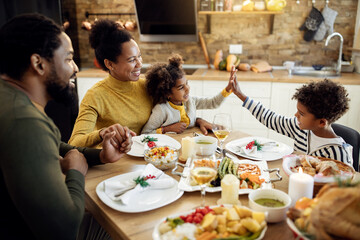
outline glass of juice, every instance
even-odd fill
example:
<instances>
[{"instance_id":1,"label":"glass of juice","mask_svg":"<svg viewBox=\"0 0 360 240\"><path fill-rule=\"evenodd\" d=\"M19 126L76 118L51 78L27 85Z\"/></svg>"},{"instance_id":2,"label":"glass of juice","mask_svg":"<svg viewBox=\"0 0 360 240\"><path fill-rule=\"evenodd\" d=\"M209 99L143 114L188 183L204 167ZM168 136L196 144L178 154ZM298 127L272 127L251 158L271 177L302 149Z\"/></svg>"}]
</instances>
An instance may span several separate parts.
<instances>
[{"instance_id":1,"label":"glass of juice","mask_svg":"<svg viewBox=\"0 0 360 240\"><path fill-rule=\"evenodd\" d=\"M204 207L205 205L205 199L206 189L205 189L207 184L214 179L217 175L217 171L216 164L212 165L214 166L208 165L210 166L204 166L194 167L190 172L192 177L199 186L200 184L201 194L201 198L202 200L201 207Z\"/></svg>"},{"instance_id":2,"label":"glass of juice","mask_svg":"<svg viewBox=\"0 0 360 240\"><path fill-rule=\"evenodd\" d=\"M219 140L220 144L221 152L223 149L223 143L230 133L232 128L232 123L230 114L224 113L220 113L215 115L213 121L212 126L212 130L214 134L217 138Z\"/></svg>"}]
</instances>

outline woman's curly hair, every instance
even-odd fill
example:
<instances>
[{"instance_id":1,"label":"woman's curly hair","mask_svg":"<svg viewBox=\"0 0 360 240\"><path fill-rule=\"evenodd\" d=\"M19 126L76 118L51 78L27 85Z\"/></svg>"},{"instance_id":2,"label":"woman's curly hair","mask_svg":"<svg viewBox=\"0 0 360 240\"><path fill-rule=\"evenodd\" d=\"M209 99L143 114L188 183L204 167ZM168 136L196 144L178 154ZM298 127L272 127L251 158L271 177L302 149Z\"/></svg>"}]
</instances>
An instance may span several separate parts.
<instances>
[{"instance_id":1,"label":"woman's curly hair","mask_svg":"<svg viewBox=\"0 0 360 240\"><path fill-rule=\"evenodd\" d=\"M327 119L331 123L332 123L339 119L343 115L344 115L349 108L349 100L347 90L341 85L332 81L327 79L317 82L312 82L297 89L297 90L292 99L298 100L302 104L307 108L309 112L313 114L318 119L323 118Z\"/></svg>"},{"instance_id":2,"label":"woman's curly hair","mask_svg":"<svg viewBox=\"0 0 360 240\"><path fill-rule=\"evenodd\" d=\"M182 57L178 54L173 54L168 58L169 64L163 63L157 63L151 66L146 73L146 85L148 94L153 97L153 105L161 103L166 103L167 99L171 93L171 89L176 85L176 81L181 78L186 74L182 68L183 61Z\"/></svg>"}]
</instances>

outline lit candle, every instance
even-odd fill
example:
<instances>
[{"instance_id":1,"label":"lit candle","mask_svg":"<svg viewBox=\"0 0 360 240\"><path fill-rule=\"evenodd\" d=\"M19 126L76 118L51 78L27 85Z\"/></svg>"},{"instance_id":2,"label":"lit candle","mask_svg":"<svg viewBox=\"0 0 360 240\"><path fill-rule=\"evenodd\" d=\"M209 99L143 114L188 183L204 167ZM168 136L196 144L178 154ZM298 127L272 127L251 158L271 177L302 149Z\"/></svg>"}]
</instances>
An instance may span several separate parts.
<instances>
[{"instance_id":1,"label":"lit candle","mask_svg":"<svg viewBox=\"0 0 360 240\"><path fill-rule=\"evenodd\" d=\"M314 181L313 177L307 174L303 173L301 168L300 168L298 173L294 173L290 175L288 193L291 198L292 202L291 201L291 206L295 205L296 201L302 197L306 197L310 199L312 199L313 195Z\"/></svg>"},{"instance_id":2,"label":"lit candle","mask_svg":"<svg viewBox=\"0 0 360 240\"><path fill-rule=\"evenodd\" d=\"M240 182L238 178L234 175L230 174L226 174L222 180L221 181L221 199L218 200L218 204L240 204L239 197L239 188Z\"/></svg>"},{"instance_id":3,"label":"lit candle","mask_svg":"<svg viewBox=\"0 0 360 240\"><path fill-rule=\"evenodd\" d=\"M184 137L186 138L182 138L182 142L181 143L182 147L181 154L181 158L180 156L181 161L186 162L189 157L193 157L192 156L194 153L194 149L195 143L193 138L191 137Z\"/></svg>"}]
</instances>

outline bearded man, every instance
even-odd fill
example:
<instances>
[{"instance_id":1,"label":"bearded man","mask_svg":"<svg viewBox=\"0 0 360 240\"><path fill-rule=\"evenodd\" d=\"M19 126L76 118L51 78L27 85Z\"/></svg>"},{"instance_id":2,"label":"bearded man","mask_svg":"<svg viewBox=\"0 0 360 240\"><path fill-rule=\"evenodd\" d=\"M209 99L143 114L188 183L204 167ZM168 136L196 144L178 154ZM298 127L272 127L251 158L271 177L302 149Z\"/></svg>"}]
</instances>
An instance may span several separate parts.
<instances>
[{"instance_id":1,"label":"bearded man","mask_svg":"<svg viewBox=\"0 0 360 240\"><path fill-rule=\"evenodd\" d=\"M39 14L28 14L15 17L0 28L0 101L2 105L0 112L0 187L2 202L0 209L0 239L73 239L80 238L84 213L84 191L85 175L89 166L106 163L115 162L130 150L132 142L131 138L134 133L127 128L117 125L103 137L103 149L76 148L60 141L60 132L53 122L44 112L44 108L48 101L52 99L70 104L73 100L70 78L74 78L79 70L73 60L73 48L69 37L64 33L60 27L51 20ZM104 234L101 239L108 237L105 232L101 233L100 227L90 224L90 228L96 228L97 234ZM93 219L87 219L84 223L94 223Z\"/></svg>"}]
</instances>

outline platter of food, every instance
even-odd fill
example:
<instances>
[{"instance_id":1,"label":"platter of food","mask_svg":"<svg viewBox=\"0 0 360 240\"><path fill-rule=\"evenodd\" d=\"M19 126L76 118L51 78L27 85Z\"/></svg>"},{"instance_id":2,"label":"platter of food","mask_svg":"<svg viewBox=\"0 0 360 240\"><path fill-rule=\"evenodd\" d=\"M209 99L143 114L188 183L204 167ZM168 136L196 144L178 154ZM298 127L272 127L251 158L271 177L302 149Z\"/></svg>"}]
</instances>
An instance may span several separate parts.
<instances>
[{"instance_id":1,"label":"platter of food","mask_svg":"<svg viewBox=\"0 0 360 240\"><path fill-rule=\"evenodd\" d=\"M318 193L315 198L311 199L303 197L296 201L295 205L288 210L287 215L287 224L296 237L296 239L301 239L305 240L314 239L359 239L359 233L360 229L358 224L359 220L360 210L357 203L360 201L360 187L359 183L352 183L348 181L343 181L339 180L338 182L325 184L323 188Z\"/></svg>"},{"instance_id":2,"label":"platter of food","mask_svg":"<svg viewBox=\"0 0 360 240\"><path fill-rule=\"evenodd\" d=\"M190 192L195 191L200 191L200 187L190 174L191 170L197 167L217 167L217 175L214 180L207 184L206 189L207 192L221 192L221 185L220 187L221 179L227 174L232 174L236 176L240 181L240 185L239 194L246 194L257 188L271 188L270 177L268 170L267 172L268 166L266 161L239 160L239 159L225 157L225 158L221 160L203 159L193 159L189 165L184 167L178 186L181 190Z\"/></svg>"},{"instance_id":3,"label":"platter of food","mask_svg":"<svg viewBox=\"0 0 360 240\"><path fill-rule=\"evenodd\" d=\"M283 157L282 167L284 171L288 176L299 171L300 166L303 172L308 174L314 177L314 181L318 183L324 183L333 182L335 176L339 178L344 179L352 178L355 172L352 166L350 166L342 162L336 160L325 158L306 155L299 155L292 154Z\"/></svg>"},{"instance_id":4,"label":"platter of food","mask_svg":"<svg viewBox=\"0 0 360 240\"><path fill-rule=\"evenodd\" d=\"M255 160L259 160L272 161L280 159L284 156L291 154L293 152L293 148L283 143L275 141L271 139L263 138L264 137L250 136L252 137L247 137L235 140L232 141L226 144L225 148L231 152L240 156L250 159Z\"/></svg>"},{"instance_id":5,"label":"platter of food","mask_svg":"<svg viewBox=\"0 0 360 240\"><path fill-rule=\"evenodd\" d=\"M231 237L231 239L254 240L259 240L263 238L267 229L267 225L265 219L265 214L262 212L254 212L248 208L242 206L232 205L218 206L213 206L201 208L169 216L161 220L154 228L152 236L154 240L175 239L225 239Z\"/></svg>"},{"instance_id":6,"label":"platter of food","mask_svg":"<svg viewBox=\"0 0 360 240\"><path fill-rule=\"evenodd\" d=\"M127 154L131 156L140 157L144 157L144 151L150 148L158 146L168 146L178 150L181 148L181 144L176 140L175 139L163 134L143 134L139 136L135 136L132 138L133 142L131 149Z\"/></svg>"}]
</instances>

